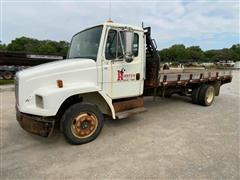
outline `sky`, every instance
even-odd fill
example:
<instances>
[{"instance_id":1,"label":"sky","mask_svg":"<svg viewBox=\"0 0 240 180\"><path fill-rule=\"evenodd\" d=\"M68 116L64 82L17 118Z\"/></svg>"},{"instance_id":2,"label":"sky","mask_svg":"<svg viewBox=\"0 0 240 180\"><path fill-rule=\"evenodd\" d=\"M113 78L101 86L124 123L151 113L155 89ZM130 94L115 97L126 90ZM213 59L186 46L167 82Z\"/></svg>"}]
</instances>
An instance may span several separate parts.
<instances>
[{"instance_id":1,"label":"sky","mask_svg":"<svg viewBox=\"0 0 240 180\"><path fill-rule=\"evenodd\" d=\"M200 46L203 50L227 48L240 41L239 13L240 5L240 0L181 0L159 1L155 0L145 1L132 0L125 1L113 0L109 4L109 0L103 1L91 1L71 0L67 1L45 0L0 0L0 18L1 22L0 35L0 39L3 43L8 44L17 37L27 36L41 40L46 40L46 39L58 41L63 40L70 42L72 35L86 28L100 24L108 20L109 15L114 22L140 26L144 21L144 26L152 26L152 36L156 41L159 49L167 48L175 44L183 44L186 46Z\"/></svg>"}]
</instances>

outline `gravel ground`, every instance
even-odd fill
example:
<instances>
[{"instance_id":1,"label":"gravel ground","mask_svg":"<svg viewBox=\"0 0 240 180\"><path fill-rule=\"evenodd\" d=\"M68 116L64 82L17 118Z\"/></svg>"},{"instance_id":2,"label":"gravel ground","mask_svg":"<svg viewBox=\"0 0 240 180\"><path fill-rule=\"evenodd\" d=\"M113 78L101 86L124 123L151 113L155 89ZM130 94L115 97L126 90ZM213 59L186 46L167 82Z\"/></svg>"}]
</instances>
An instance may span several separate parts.
<instances>
[{"instance_id":1,"label":"gravel ground","mask_svg":"<svg viewBox=\"0 0 240 180\"><path fill-rule=\"evenodd\" d=\"M0 106L1 112L1 175L0 179L65 179L69 178L74 179L134 179L146 178L149 179L239 179L239 135L240 105L240 91L239 87L240 71L234 71L234 77L233 82L222 87L220 96L216 98L212 106L206 107L191 104L190 99L182 97L176 96L169 99L159 99L155 102L150 101L153 99L146 99L147 112L133 116L129 118L121 120L113 120L107 119L102 132L96 140L90 143L79 146L74 146L67 143L58 131L50 138L44 138L29 134L20 128L15 118L15 107L14 93L8 91L0 92L1 100Z\"/></svg>"}]
</instances>

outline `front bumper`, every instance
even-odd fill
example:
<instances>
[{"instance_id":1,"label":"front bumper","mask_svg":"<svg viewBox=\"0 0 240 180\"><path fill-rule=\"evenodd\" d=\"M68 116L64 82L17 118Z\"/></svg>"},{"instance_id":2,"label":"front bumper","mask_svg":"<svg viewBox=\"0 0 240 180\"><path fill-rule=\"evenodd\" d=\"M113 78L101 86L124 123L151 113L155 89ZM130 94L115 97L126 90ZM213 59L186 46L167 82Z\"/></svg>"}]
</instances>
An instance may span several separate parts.
<instances>
[{"instance_id":1,"label":"front bumper","mask_svg":"<svg viewBox=\"0 0 240 180\"><path fill-rule=\"evenodd\" d=\"M49 137L52 133L54 128L55 120L49 118L32 115L27 114L23 113L21 113L17 108L17 115L16 113L17 119L17 120L22 128L26 131L31 133L39 135L45 137Z\"/></svg>"}]
</instances>

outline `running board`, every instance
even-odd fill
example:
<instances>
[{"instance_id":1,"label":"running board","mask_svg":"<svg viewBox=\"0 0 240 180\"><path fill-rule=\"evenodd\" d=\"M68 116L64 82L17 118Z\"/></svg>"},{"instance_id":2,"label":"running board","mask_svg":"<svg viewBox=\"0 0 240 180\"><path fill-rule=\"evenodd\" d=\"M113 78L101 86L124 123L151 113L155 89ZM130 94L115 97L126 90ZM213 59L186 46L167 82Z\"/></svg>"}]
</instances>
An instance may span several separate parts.
<instances>
[{"instance_id":1,"label":"running board","mask_svg":"<svg viewBox=\"0 0 240 180\"><path fill-rule=\"evenodd\" d=\"M118 119L122 119L126 118L131 115L138 113L144 112L148 110L144 107L139 107L141 108L137 108L133 109L120 112L116 113L116 118Z\"/></svg>"}]
</instances>

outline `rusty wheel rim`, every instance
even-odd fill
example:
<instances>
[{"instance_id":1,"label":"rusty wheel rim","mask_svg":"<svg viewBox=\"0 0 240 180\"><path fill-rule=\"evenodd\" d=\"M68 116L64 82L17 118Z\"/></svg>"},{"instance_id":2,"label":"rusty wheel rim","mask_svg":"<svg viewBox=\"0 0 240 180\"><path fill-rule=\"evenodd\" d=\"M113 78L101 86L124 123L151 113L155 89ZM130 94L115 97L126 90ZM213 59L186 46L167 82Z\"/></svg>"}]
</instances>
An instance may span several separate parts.
<instances>
[{"instance_id":1,"label":"rusty wheel rim","mask_svg":"<svg viewBox=\"0 0 240 180\"><path fill-rule=\"evenodd\" d=\"M4 76L5 79L11 79L12 75L9 73L5 73Z\"/></svg>"},{"instance_id":2,"label":"rusty wheel rim","mask_svg":"<svg viewBox=\"0 0 240 180\"><path fill-rule=\"evenodd\" d=\"M84 112L86 113L80 113L77 117L73 119L71 127L71 130L74 136L78 138L85 138L89 137L96 131L98 124L97 118L93 113L89 112Z\"/></svg>"},{"instance_id":3,"label":"rusty wheel rim","mask_svg":"<svg viewBox=\"0 0 240 180\"><path fill-rule=\"evenodd\" d=\"M206 93L206 99L208 103L211 103L213 101L214 95L214 88L213 87L209 87Z\"/></svg>"}]
</instances>

